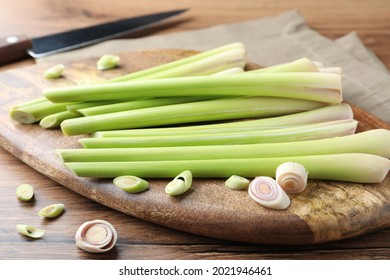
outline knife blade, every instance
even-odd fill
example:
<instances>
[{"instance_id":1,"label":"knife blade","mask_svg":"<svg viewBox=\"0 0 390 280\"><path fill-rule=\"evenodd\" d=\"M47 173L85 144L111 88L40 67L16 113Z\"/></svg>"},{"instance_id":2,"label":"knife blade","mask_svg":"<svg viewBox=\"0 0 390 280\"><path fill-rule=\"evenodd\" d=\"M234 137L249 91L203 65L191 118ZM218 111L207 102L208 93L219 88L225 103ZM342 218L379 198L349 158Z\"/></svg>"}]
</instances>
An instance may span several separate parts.
<instances>
[{"instance_id":1,"label":"knife blade","mask_svg":"<svg viewBox=\"0 0 390 280\"><path fill-rule=\"evenodd\" d=\"M165 12L157 13L119 20L64 32L30 39L23 35L15 35L0 39L0 65L20 59L24 58L28 55L37 58L51 55L57 53L71 50L83 47L107 40L125 36L152 26L164 20L184 12L189 9L182 9Z\"/></svg>"}]
</instances>

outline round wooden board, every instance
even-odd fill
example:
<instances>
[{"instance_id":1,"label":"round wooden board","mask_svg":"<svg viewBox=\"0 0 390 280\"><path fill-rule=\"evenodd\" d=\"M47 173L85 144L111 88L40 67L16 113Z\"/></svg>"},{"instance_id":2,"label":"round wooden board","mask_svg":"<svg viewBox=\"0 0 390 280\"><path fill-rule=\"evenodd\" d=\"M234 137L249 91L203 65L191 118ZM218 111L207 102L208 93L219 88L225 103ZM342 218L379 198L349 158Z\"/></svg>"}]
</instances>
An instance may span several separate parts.
<instances>
[{"instance_id":1,"label":"round wooden board","mask_svg":"<svg viewBox=\"0 0 390 280\"><path fill-rule=\"evenodd\" d=\"M8 115L9 109L13 106L41 95L42 88L57 87L106 79L191 55L193 51L175 50L148 50L144 51L120 53L122 64L120 68L102 72L95 70L96 57L68 63L62 79L48 81L42 78L42 73L50 65L39 65L0 73L0 145L30 166L70 189L88 198L125 213L145 220L179 230L221 239L266 244L312 244L349 238L390 226L390 181L389 176L380 184L360 184L310 180L305 191L300 194L291 196L292 204L287 210L279 211L264 208L249 198L246 191L234 191L224 187L224 180L209 180L195 179L191 190L181 197L170 197L163 193L167 180L150 180L150 190L139 194L128 194L115 187L110 180L78 178L63 167L53 154L56 148L73 148L80 147L76 140L80 137L64 137L60 130L45 130L37 125L22 125L11 120ZM356 119L360 121L359 130L365 130L381 127L389 129L389 125L353 106Z\"/></svg>"}]
</instances>

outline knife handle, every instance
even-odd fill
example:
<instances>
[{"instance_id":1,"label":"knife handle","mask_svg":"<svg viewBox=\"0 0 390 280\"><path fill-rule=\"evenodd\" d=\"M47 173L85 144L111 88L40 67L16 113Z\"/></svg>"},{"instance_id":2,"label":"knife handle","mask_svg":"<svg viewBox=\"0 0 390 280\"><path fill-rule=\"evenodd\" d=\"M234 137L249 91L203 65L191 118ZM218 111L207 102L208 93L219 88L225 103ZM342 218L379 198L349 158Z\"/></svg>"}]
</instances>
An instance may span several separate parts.
<instances>
[{"instance_id":1,"label":"knife handle","mask_svg":"<svg viewBox=\"0 0 390 280\"><path fill-rule=\"evenodd\" d=\"M28 56L26 51L32 47L32 41L27 37L23 35L14 35L3 38L0 38L0 65L15 61L20 60Z\"/></svg>"}]
</instances>

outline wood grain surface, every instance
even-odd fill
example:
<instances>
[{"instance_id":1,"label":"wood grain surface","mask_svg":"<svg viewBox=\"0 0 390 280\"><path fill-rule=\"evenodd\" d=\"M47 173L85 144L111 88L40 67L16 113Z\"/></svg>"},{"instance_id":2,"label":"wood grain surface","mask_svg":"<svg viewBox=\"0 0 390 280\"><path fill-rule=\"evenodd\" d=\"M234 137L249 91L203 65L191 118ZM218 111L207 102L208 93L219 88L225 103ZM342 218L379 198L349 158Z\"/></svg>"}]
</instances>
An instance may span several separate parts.
<instances>
[{"instance_id":1,"label":"wood grain surface","mask_svg":"<svg viewBox=\"0 0 390 280\"><path fill-rule=\"evenodd\" d=\"M390 229L352 239L316 245L302 246L277 246L257 245L225 241L189 234L148 223L108 208L81 196L40 174L0 148L0 203L4 209L0 213L0 259L205 259L390 259ZM114 0L109 2L101 0L87 0L80 2L36 0L16 0L3 2L0 12L0 36L4 37L13 34L27 34L31 36L38 36L131 16L176 8L191 7L190 13L183 15L160 28L155 28L142 35L159 34L202 28L215 25L277 15L292 9L298 9L307 20L310 26L324 35L333 39L355 30L366 45L372 49L389 69L390 61L389 45L390 15L389 2L385 0L361 1L348 0L338 1L334 0L324 1L293 0L289 1L245 0L222 1L188 0L172 3L164 1L151 0L147 2ZM83 221L96 218L110 219L116 227L120 237L115 250L103 255L93 255L77 249L74 244L73 237L74 232ZM17 234L13 225L24 222L44 227L52 232L42 240L30 241ZM52 221L43 220L36 215L37 211L48 204L58 201L64 202L68 209L58 220ZM26 182L33 184L37 190L37 197L33 204L20 203L15 197L15 189L17 185ZM0 71L15 68L35 63L31 59L1 67Z\"/></svg>"},{"instance_id":2,"label":"wood grain surface","mask_svg":"<svg viewBox=\"0 0 390 280\"><path fill-rule=\"evenodd\" d=\"M380 184L359 184L311 180L305 191L298 195L292 196L291 206L285 211L277 211L265 208L252 201L245 191L233 191L225 187L223 180L194 180L192 189L183 196L172 198L163 193L168 180L149 180L150 187L148 191L135 195L127 194L113 185L111 180L102 180L77 177L65 168L55 157L55 148L81 148L77 141L80 137L65 137L59 129L45 130L37 125L24 125L10 120L8 113L13 106L40 96L43 88L58 87L102 80L101 75L114 76L178 59L194 53L190 51L174 50L150 50L137 52L120 53L122 64L121 68L113 71L101 72L96 70L95 62L99 58L93 58L72 62L66 65L66 71L63 78L49 81L42 78L42 73L47 66L42 65L8 71L0 74L0 95L2 102L0 108L0 145L8 151L38 171L77 193L121 212L155 223L172 228L205 236L235 241L279 245L302 245L320 243L349 238L390 226L390 181L388 177ZM390 128L388 125L362 111L355 110L355 117L361 124L369 129L377 127Z\"/></svg>"}]
</instances>

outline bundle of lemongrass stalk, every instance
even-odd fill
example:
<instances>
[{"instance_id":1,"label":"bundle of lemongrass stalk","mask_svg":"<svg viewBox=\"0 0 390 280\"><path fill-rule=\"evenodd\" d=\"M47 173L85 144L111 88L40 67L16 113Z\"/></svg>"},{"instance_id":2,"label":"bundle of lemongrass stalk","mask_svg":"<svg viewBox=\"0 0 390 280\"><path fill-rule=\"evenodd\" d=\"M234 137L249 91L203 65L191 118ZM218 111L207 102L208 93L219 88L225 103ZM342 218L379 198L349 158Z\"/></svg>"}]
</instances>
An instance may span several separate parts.
<instances>
[{"instance_id":1,"label":"bundle of lemongrass stalk","mask_svg":"<svg viewBox=\"0 0 390 280\"><path fill-rule=\"evenodd\" d=\"M300 162L309 171L309 178L373 183L382 181L390 169L390 131L381 129L354 134L357 126L349 105L342 103L342 80L340 67L326 68L305 58L281 65L244 72L245 60L245 50L243 44L235 43L162 65L130 74L102 83L44 90L44 97L15 107L9 112L12 118L23 123L38 123L46 129L60 126L65 135L93 134L93 137L79 139L85 149L60 149L56 152L66 166L79 176L112 178L124 175L131 175L147 178L172 178L184 170L191 170L194 177L225 178L235 174L247 177L274 176L277 166L286 161Z\"/></svg>"}]
</instances>

